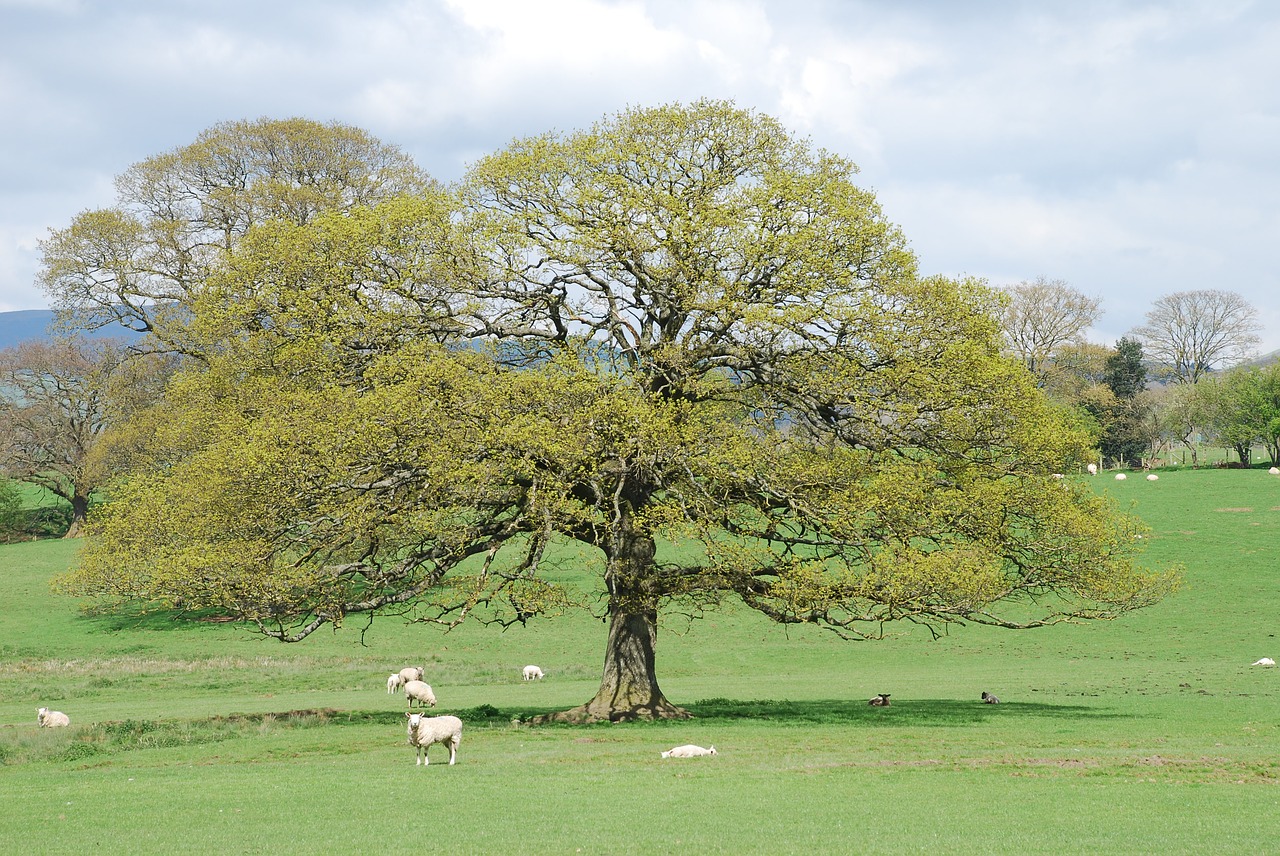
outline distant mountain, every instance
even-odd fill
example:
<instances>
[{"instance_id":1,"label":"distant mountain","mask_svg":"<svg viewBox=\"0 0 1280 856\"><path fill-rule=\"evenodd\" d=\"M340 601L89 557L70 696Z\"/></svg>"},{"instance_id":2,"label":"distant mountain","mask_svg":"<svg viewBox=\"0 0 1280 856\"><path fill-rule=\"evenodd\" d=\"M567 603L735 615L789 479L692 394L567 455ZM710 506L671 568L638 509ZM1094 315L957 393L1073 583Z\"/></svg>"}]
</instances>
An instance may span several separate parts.
<instances>
[{"instance_id":1,"label":"distant mountain","mask_svg":"<svg viewBox=\"0 0 1280 856\"><path fill-rule=\"evenodd\" d=\"M53 338L50 328L54 319L54 310L38 309L0 312L0 349L7 348L28 341L38 340L47 341ZM94 338L119 338L130 340L139 339L139 334L119 326L114 326L86 334Z\"/></svg>"}]
</instances>

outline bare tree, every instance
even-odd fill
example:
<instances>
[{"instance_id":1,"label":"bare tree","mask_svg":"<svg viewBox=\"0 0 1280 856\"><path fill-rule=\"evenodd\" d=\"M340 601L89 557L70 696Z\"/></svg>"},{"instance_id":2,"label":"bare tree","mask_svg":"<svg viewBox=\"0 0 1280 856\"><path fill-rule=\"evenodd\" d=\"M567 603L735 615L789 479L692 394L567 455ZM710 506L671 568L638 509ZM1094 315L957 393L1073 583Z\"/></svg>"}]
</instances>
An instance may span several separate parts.
<instances>
[{"instance_id":1,"label":"bare tree","mask_svg":"<svg viewBox=\"0 0 1280 856\"><path fill-rule=\"evenodd\" d=\"M10 478L42 487L70 503L73 518L66 537L76 537L87 513L91 493L99 486L99 474L90 455L111 421L137 409L149 392L154 398L162 382L166 361L153 357L129 356L124 347L112 341L73 338L49 342L32 341L0 352L0 472Z\"/></svg>"},{"instance_id":2,"label":"bare tree","mask_svg":"<svg viewBox=\"0 0 1280 856\"><path fill-rule=\"evenodd\" d=\"M1008 288L1009 300L1005 310L1002 324L1009 347L1026 365L1028 369L1042 381L1050 359L1062 345L1082 341L1083 333L1099 315L1100 299L1088 297L1062 280L1049 280L1042 276L1031 282L1024 281Z\"/></svg>"},{"instance_id":3,"label":"bare tree","mask_svg":"<svg viewBox=\"0 0 1280 856\"><path fill-rule=\"evenodd\" d=\"M1259 339L1255 332L1260 328L1255 309L1238 293L1209 289L1179 292L1159 298L1147 314L1147 323L1134 329L1131 333L1143 343L1146 355L1162 365L1167 376L1174 381L1194 383L1215 367L1226 367L1250 356Z\"/></svg>"}]
</instances>

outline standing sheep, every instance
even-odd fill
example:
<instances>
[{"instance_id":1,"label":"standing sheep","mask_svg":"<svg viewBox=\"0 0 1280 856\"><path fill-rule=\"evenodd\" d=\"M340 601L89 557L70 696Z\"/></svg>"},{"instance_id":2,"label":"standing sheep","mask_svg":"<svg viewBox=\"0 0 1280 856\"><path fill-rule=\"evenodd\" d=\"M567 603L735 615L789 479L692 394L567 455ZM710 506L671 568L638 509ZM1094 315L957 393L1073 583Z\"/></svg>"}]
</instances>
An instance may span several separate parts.
<instances>
[{"instance_id":1,"label":"standing sheep","mask_svg":"<svg viewBox=\"0 0 1280 856\"><path fill-rule=\"evenodd\" d=\"M409 745L414 747L418 765L428 766L427 749L431 744L440 743L447 746L450 752L449 765L454 765L456 760L456 751L461 739L462 723L460 719L454 716L426 717L419 713L406 713L408 724L407 728Z\"/></svg>"},{"instance_id":2,"label":"standing sheep","mask_svg":"<svg viewBox=\"0 0 1280 856\"><path fill-rule=\"evenodd\" d=\"M422 706L436 706L437 702L431 687L427 684L419 680L412 680L404 684L404 692L410 709L415 700Z\"/></svg>"},{"instance_id":3,"label":"standing sheep","mask_svg":"<svg viewBox=\"0 0 1280 856\"><path fill-rule=\"evenodd\" d=\"M400 684L403 685L411 681L423 681L425 674L425 670L421 667L407 667L399 671Z\"/></svg>"},{"instance_id":4,"label":"standing sheep","mask_svg":"<svg viewBox=\"0 0 1280 856\"><path fill-rule=\"evenodd\" d=\"M661 753L662 759L671 758L685 758L703 756L715 756L717 752L713 744L710 748L704 748L696 745L686 744Z\"/></svg>"},{"instance_id":5,"label":"standing sheep","mask_svg":"<svg viewBox=\"0 0 1280 856\"><path fill-rule=\"evenodd\" d=\"M1093 476L1097 476L1098 468L1095 463L1089 463L1086 468L1089 474Z\"/></svg>"},{"instance_id":6,"label":"standing sheep","mask_svg":"<svg viewBox=\"0 0 1280 856\"><path fill-rule=\"evenodd\" d=\"M544 672L537 665L526 665L523 669L523 680L527 681L537 679L544 679Z\"/></svg>"},{"instance_id":7,"label":"standing sheep","mask_svg":"<svg viewBox=\"0 0 1280 856\"><path fill-rule=\"evenodd\" d=\"M62 727L69 726L69 717L64 713L57 711L51 711L47 708L41 707L38 711L37 721L38 727Z\"/></svg>"},{"instance_id":8,"label":"standing sheep","mask_svg":"<svg viewBox=\"0 0 1280 856\"><path fill-rule=\"evenodd\" d=\"M393 673L388 678L386 684L388 694L395 694L405 682L398 673Z\"/></svg>"}]
</instances>

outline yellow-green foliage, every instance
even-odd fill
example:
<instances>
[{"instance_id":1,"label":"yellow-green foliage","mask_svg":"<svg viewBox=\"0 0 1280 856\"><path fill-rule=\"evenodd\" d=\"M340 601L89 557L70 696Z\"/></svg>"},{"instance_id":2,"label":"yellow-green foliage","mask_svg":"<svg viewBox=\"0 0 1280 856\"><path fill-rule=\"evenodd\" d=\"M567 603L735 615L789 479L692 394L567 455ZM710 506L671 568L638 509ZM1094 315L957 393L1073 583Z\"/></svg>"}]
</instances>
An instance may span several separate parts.
<instances>
[{"instance_id":1,"label":"yellow-green foliage","mask_svg":"<svg viewBox=\"0 0 1280 856\"><path fill-rule=\"evenodd\" d=\"M633 612L733 596L780 622L811 621L853 636L893 619L1028 626L1076 617L1110 617L1163 596L1175 577L1141 569L1132 520L1050 475L1088 453L1088 437L1045 400L1023 368L1002 356L996 297L981 282L919 276L904 239L854 179L854 165L790 135L773 120L717 101L626 112L583 133L530 138L479 162L462 186L252 230L192 297L182 339L201 355L172 385L164 402L115 435L128 463L97 520L80 567L61 583L69 592L225 609L292 639L351 613L416 606L421 617L451 623L473 614L506 623L575 604L539 570L549 539L572 538L598 551L603 588Z\"/></svg>"}]
</instances>

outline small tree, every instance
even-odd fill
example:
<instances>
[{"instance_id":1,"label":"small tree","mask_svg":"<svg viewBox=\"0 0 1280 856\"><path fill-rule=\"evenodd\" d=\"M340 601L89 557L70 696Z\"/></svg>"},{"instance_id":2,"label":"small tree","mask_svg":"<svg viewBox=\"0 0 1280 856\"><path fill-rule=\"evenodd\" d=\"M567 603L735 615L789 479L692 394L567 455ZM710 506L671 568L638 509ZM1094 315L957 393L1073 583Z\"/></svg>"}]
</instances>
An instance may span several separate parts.
<instances>
[{"instance_id":1,"label":"small tree","mask_svg":"<svg viewBox=\"0 0 1280 856\"><path fill-rule=\"evenodd\" d=\"M31 341L0 352L0 451L0 472L15 480L40 486L66 501L71 506L71 521L66 537L75 537L85 519L92 492L100 485L105 475L95 462L94 452L103 433L112 421L122 422L158 395L171 366L164 358L131 355L125 346L114 341L71 338L51 342Z\"/></svg>"},{"instance_id":2,"label":"small tree","mask_svg":"<svg viewBox=\"0 0 1280 856\"><path fill-rule=\"evenodd\" d=\"M1256 311L1244 298L1233 292L1218 290L1181 291L1159 298L1147 314L1147 323L1132 330L1132 335L1142 343L1147 354L1162 365L1170 378L1176 382L1196 382L1209 371L1248 357L1258 341L1256 332L1259 328Z\"/></svg>"}]
</instances>

